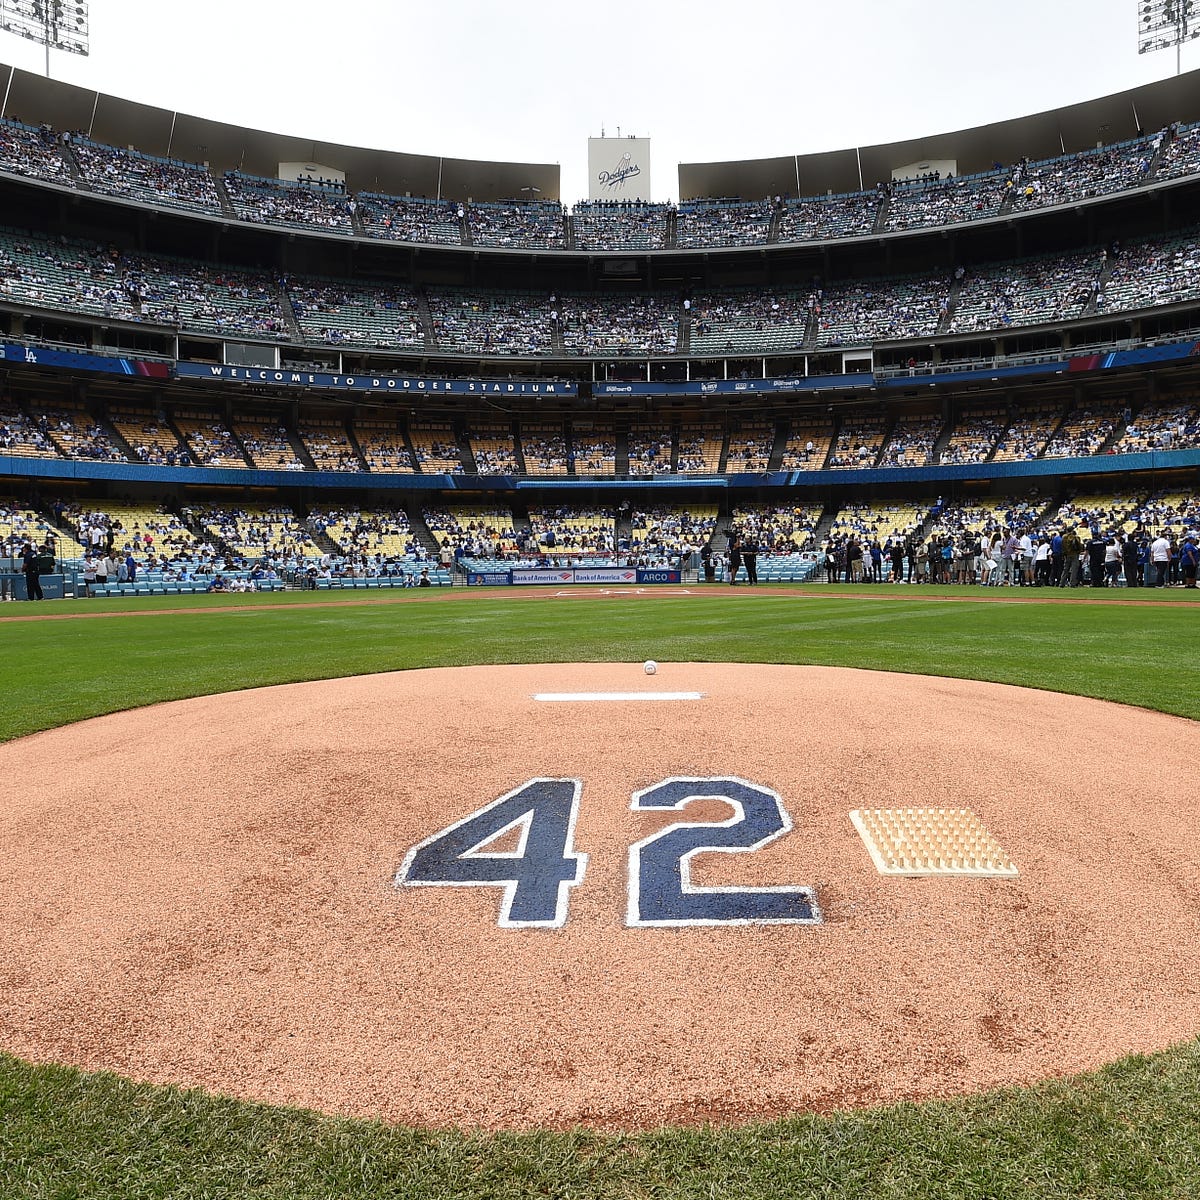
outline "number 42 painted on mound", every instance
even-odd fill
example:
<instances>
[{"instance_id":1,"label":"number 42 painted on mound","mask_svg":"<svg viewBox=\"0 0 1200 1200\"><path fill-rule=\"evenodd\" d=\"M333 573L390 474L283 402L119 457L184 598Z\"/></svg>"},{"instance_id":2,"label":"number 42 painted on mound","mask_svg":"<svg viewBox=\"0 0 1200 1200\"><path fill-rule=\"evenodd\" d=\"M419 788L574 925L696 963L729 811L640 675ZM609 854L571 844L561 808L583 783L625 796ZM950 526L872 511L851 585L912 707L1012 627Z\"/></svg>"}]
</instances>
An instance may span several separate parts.
<instances>
[{"instance_id":1,"label":"number 42 painted on mound","mask_svg":"<svg viewBox=\"0 0 1200 1200\"><path fill-rule=\"evenodd\" d=\"M822 919L813 888L794 886L746 887L699 887L690 881L692 857L708 853L750 853L769 844L793 828L778 793L735 777L702 778L674 777L632 794L632 811L682 811L692 800L719 799L731 805L734 814L722 822L679 822L629 846L626 924L631 927L772 924L819 924ZM567 923L570 889L583 881L588 855L574 852L573 841L582 787L579 780L536 778L424 840L409 851L395 878L398 886L489 886L502 890L498 923L501 928L558 928ZM514 832L518 835L515 850L497 850L487 848Z\"/></svg>"}]
</instances>

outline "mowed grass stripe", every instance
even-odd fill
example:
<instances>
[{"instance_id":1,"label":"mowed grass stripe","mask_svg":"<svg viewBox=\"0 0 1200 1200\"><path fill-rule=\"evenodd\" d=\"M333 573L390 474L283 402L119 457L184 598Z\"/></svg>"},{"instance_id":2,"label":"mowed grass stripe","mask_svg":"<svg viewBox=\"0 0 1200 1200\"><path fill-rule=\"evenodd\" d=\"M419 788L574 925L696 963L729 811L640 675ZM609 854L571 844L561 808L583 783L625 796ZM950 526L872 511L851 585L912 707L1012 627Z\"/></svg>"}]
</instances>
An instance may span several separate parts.
<instances>
[{"instance_id":1,"label":"mowed grass stripe","mask_svg":"<svg viewBox=\"0 0 1200 1200\"><path fill-rule=\"evenodd\" d=\"M1200 614L1195 607L946 604L907 599L874 604L753 593L662 601L510 601L486 596L445 603L257 607L238 611L126 616L111 620L25 622L0 624L0 649L6 665L5 702L0 712L0 741L87 717L153 702L266 685L420 667L547 661L727 661L805 663L974 678L1086 694L1196 718L1200 707L1187 645Z\"/></svg>"},{"instance_id":2,"label":"mowed grass stripe","mask_svg":"<svg viewBox=\"0 0 1200 1200\"><path fill-rule=\"evenodd\" d=\"M498 1198L538 1196L639 1199L844 1197L1140 1198L1200 1197L1200 1043L1192 1042L1155 1056L1131 1058L1085 1078L946 1102L784 1121L729 1130L670 1130L622 1138L580 1133L487 1136L403 1129L249 1104L57 1067L36 1067L0 1054L0 1197L315 1197ZM1200 613L1192 606L931 603L911 593L878 605L830 596L802 598L761 591L665 602L523 601L483 594L446 603L311 605L304 596L245 612L131 616L117 620L0 623L0 650L6 663L0 738L150 702L291 681L428 666L536 661L752 661L835 665L976 678L1099 696L1197 718L1200 709L1190 645ZM245 598L203 597L190 605L226 607Z\"/></svg>"}]
</instances>

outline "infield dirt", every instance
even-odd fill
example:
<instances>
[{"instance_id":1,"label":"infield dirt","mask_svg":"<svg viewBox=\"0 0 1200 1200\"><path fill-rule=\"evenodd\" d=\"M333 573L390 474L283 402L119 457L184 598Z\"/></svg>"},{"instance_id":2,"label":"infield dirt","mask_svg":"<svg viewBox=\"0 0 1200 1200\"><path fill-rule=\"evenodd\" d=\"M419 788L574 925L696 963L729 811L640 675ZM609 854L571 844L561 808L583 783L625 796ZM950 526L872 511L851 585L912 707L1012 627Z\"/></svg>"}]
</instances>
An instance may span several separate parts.
<instances>
[{"instance_id":1,"label":"infield dirt","mask_svg":"<svg viewBox=\"0 0 1200 1200\"><path fill-rule=\"evenodd\" d=\"M85 722L0 746L0 772L14 784L0 822L0 1048L19 1055L256 1099L430 1126L640 1128L940 1096L1079 1071L1194 1035L1200 1027L1200 876L1192 722L1092 700L983 683L813 667L665 664L649 679L638 664L429 669L186 700ZM633 791L678 776L737 776L778 791L794 823L790 833L756 853L699 857L697 884L813 885L826 920L819 926L625 928L628 846L681 816L629 811ZM583 787L574 848L590 857L562 929L498 929L496 888L396 888L395 871L414 844L534 777L577 778ZM1017 879L901 879L879 876L846 814L860 806L971 807L1019 867ZM535 692L700 690L697 702L539 704ZM729 805L708 799L688 806L685 820L724 820Z\"/></svg>"}]
</instances>

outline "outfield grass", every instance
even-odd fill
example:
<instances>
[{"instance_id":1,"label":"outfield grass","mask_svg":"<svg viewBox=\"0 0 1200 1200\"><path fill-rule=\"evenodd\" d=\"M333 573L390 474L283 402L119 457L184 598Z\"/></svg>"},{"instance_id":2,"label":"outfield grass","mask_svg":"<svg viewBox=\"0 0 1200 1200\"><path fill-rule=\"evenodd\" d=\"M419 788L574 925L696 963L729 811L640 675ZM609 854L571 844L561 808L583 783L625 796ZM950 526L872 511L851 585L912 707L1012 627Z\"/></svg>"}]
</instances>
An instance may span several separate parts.
<instances>
[{"instance_id":1,"label":"outfield grass","mask_svg":"<svg viewBox=\"0 0 1200 1200\"><path fill-rule=\"evenodd\" d=\"M0 1197L514 1197L710 1198L715 1197L1200 1197L1200 1042L1129 1060L1082 1079L949 1102L794 1120L733 1130L685 1130L615 1138L586 1133L485 1136L400 1129L236 1102L0 1057ZM492 593L418 597L242 596L139 600L135 612L100 620L0 621L4 687L0 739L152 701L300 680L425 666L536 661L752 661L826 664L968 677L1075 692L1200 718L1193 648L1200 611L1191 593L1097 593L1113 605L996 602L971 589L934 588L854 589L853 599L826 588L800 598L765 589L682 598L557 600ZM118 613L107 601L38 605L45 613ZM1172 601L1162 608L1134 602L1150 598ZM27 615L12 604L0 616Z\"/></svg>"}]
</instances>

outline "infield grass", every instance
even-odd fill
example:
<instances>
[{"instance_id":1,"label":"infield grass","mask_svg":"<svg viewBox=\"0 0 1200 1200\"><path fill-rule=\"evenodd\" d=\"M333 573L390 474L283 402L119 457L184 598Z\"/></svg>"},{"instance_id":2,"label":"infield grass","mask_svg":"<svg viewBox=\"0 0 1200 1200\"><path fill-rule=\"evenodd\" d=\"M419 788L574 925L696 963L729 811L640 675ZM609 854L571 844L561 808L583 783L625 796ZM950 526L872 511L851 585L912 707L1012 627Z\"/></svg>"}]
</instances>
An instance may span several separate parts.
<instances>
[{"instance_id":1,"label":"infield grass","mask_svg":"<svg viewBox=\"0 0 1200 1200\"><path fill-rule=\"evenodd\" d=\"M261 1106L56 1067L35 1067L0 1054L0 1197L282 1197L646 1198L967 1197L1200 1198L1200 1043L1192 1042L1150 1057L1131 1058L1087 1077L957 1100L719 1130L693 1129L624 1136L576 1133L479 1136L411 1130ZM1061 690L1200 717L1194 645L1200 613L1191 593L1113 594L1121 603L1098 605L981 601L976 591L951 589L880 589L843 598L834 588L801 598L765 588L755 592L720 589L699 596L562 600L491 593L406 598L346 596L199 597L140 602L127 616L99 601L35 606L40 614L107 613L109 619L0 621L4 687L0 731L3 739L139 704L276 683L427 666L544 661L727 661L823 664L965 677ZM1170 598L1164 607L1130 601ZM11 604L0 617L27 614Z\"/></svg>"}]
</instances>

